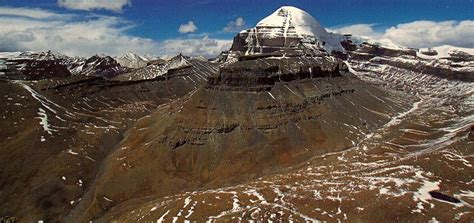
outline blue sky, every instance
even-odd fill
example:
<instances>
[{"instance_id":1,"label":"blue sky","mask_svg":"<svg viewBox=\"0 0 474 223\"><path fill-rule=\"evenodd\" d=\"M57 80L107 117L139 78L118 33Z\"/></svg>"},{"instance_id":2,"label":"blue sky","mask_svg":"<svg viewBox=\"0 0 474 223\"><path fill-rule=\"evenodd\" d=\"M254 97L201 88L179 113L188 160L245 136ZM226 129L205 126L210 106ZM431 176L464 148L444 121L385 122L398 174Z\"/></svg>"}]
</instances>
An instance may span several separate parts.
<instances>
[{"instance_id":1,"label":"blue sky","mask_svg":"<svg viewBox=\"0 0 474 223\"><path fill-rule=\"evenodd\" d=\"M394 25L419 20L430 20L437 21L474 19L474 3L468 0L464 1L448 0L302 0L298 1L268 0L257 0L243 1L235 0L199 1L179 0L168 1L157 1L146 10L148 3L142 0L134 2L131 8L125 9L124 16L144 25L132 31L139 35L143 35L152 38L168 38L178 35L177 27L181 24L193 19L200 32L212 33L222 29L229 21L239 17L243 17L248 25L253 26L264 17L283 5L290 5L298 7L310 13L326 27L341 26L360 23L375 24L383 28ZM226 38L231 38L233 34L227 34ZM157 28L163 31L156 30Z\"/></svg>"},{"instance_id":2,"label":"blue sky","mask_svg":"<svg viewBox=\"0 0 474 223\"><path fill-rule=\"evenodd\" d=\"M451 21L450 28L456 28L463 21L474 21L474 0L285 0L165 0L146 1L142 0L9 0L0 0L0 6L9 9L25 8L54 13L60 15L72 14L75 18L68 18L67 24L78 22L103 22L104 18L116 20L106 25L111 29L117 29L120 37L137 38L157 44L162 44L168 41L199 40L207 37L206 41L215 40L231 40L237 31L241 29L254 26L257 22L283 5L290 5L298 7L312 14L323 26L333 29L342 29L346 31L353 31L353 29L343 29L356 24L365 24L363 34L375 37L382 37L387 29L403 24L407 24L418 21L429 21L434 23L429 27L440 26L441 22ZM179 27L184 24L188 24L191 20L194 25L186 34L178 31ZM235 25L236 18L240 18L243 23L228 32L222 31L230 24ZM7 15L0 13L0 19L10 17L20 19L18 15ZM465 47L471 47L469 42L458 45ZM41 18L41 22L50 22L50 18ZM470 38L471 32L466 33L460 33ZM19 33L12 28L9 33ZM33 32L34 39L39 39L37 35ZM145 54L144 46L139 51ZM28 22L28 20L17 20L17 22ZM469 22L467 28L463 29L472 29ZM20 46L28 48L26 43ZM64 39L62 33L57 35ZM0 41L0 51L3 45ZM362 30L355 30L356 34ZM453 40L446 42L452 44Z\"/></svg>"}]
</instances>

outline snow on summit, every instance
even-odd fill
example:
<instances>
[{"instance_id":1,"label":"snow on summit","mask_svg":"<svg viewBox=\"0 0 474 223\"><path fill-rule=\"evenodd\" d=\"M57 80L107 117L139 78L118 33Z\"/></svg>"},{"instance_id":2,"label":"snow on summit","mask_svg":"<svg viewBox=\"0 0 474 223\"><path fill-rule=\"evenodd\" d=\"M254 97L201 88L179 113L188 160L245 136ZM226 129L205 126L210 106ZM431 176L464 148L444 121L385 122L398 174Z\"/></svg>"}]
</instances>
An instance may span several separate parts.
<instances>
[{"instance_id":1,"label":"snow on summit","mask_svg":"<svg viewBox=\"0 0 474 223\"><path fill-rule=\"evenodd\" d=\"M314 38L317 41L329 52L334 51L344 51L340 43L343 37L340 35L327 32L325 28L321 26L319 22L307 12L298 8L291 6L282 6L273 13L259 22L258 22L256 27L259 33L267 33L268 38L272 36L297 37L310 40Z\"/></svg>"},{"instance_id":2,"label":"snow on summit","mask_svg":"<svg viewBox=\"0 0 474 223\"><path fill-rule=\"evenodd\" d=\"M302 10L295 7L289 6L283 6L277 10L269 16L260 21L257 25L257 27L275 27L275 28L288 26L294 28L297 34L306 35L316 35L327 31L321 26L317 20L313 18L310 14Z\"/></svg>"}]
</instances>

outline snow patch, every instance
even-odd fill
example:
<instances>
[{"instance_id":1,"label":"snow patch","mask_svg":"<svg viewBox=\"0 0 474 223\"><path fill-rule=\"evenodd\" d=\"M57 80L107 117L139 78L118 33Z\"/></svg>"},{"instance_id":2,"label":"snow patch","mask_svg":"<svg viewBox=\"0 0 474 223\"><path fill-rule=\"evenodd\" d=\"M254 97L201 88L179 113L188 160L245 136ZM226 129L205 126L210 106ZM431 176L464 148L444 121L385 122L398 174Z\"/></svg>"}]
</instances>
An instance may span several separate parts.
<instances>
[{"instance_id":1,"label":"snow patch","mask_svg":"<svg viewBox=\"0 0 474 223\"><path fill-rule=\"evenodd\" d=\"M40 120L39 124L44 128L42 129L50 135L52 135L53 130L48 122L48 117L45 110L41 108L39 108L38 115L40 115L40 117L38 117Z\"/></svg>"},{"instance_id":2,"label":"snow patch","mask_svg":"<svg viewBox=\"0 0 474 223\"><path fill-rule=\"evenodd\" d=\"M162 223L163 222L165 217L169 214L170 210L167 210L157 221L157 223Z\"/></svg>"}]
</instances>

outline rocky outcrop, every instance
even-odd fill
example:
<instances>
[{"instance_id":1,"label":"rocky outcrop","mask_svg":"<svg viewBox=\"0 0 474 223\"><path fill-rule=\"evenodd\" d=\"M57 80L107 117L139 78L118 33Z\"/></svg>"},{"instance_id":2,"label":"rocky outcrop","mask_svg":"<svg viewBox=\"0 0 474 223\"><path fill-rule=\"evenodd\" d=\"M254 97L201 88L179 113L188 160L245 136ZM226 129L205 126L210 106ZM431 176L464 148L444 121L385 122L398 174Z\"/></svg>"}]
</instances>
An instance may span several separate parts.
<instances>
[{"instance_id":1,"label":"rocky outcrop","mask_svg":"<svg viewBox=\"0 0 474 223\"><path fill-rule=\"evenodd\" d=\"M218 75L210 78L207 87L215 89L227 90L260 91L269 91L278 82L289 82L298 80L311 79L321 77L339 77L341 71L347 71L347 67L341 62L334 62L325 57L310 57L303 60L298 57L278 57L270 56L267 58L261 58L254 60L246 60L223 67Z\"/></svg>"},{"instance_id":2,"label":"rocky outcrop","mask_svg":"<svg viewBox=\"0 0 474 223\"><path fill-rule=\"evenodd\" d=\"M363 44L358 45L354 43L349 39L348 39L344 41L343 40L342 44L346 51L350 53L351 59L358 60L369 60L375 57L379 57L383 56L388 57L392 57L411 56L416 57L417 53L416 49L394 49L381 46L382 45L373 44L366 42L361 43Z\"/></svg>"}]
</instances>

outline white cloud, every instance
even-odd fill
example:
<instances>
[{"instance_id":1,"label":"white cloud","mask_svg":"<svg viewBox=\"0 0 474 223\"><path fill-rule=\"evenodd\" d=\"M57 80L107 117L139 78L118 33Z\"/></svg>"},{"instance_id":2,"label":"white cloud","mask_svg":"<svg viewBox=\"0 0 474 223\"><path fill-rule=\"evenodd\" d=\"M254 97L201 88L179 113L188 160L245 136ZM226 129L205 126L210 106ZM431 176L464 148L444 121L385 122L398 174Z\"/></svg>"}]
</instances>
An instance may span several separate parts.
<instances>
[{"instance_id":1,"label":"white cloud","mask_svg":"<svg viewBox=\"0 0 474 223\"><path fill-rule=\"evenodd\" d=\"M4 7L0 7L0 15L5 16L27 17L28 17L36 19L44 19L53 17L66 16L68 15L64 14L60 14L54 13L49 11L36 8L24 8Z\"/></svg>"},{"instance_id":2,"label":"white cloud","mask_svg":"<svg viewBox=\"0 0 474 223\"><path fill-rule=\"evenodd\" d=\"M329 29L329 31L330 31L342 34L350 34L358 36L361 36L372 37L380 35L380 33L376 33L373 28L374 25L372 24L354 24L356 25L351 25L337 28Z\"/></svg>"},{"instance_id":3,"label":"white cloud","mask_svg":"<svg viewBox=\"0 0 474 223\"><path fill-rule=\"evenodd\" d=\"M391 42L397 45L408 47L420 48L440 46L443 45L449 45L468 48L474 48L474 20L465 20L463 21L444 21L440 22L428 21L416 21L397 25L380 32L375 31L372 24L358 24L344 27L334 28L332 31L343 34L352 34L358 36L368 37L377 41L386 42Z\"/></svg>"},{"instance_id":4,"label":"white cloud","mask_svg":"<svg viewBox=\"0 0 474 223\"><path fill-rule=\"evenodd\" d=\"M195 32L198 28L195 25L193 21L190 21L186 24L181 24L178 31L181 33L191 33Z\"/></svg>"},{"instance_id":5,"label":"white cloud","mask_svg":"<svg viewBox=\"0 0 474 223\"><path fill-rule=\"evenodd\" d=\"M138 37L127 34L128 29L133 28L133 24L118 17L110 16L82 16L71 14L62 14L40 9L16 8L0 7L0 51L45 51L50 50L72 56L88 57L97 54L104 54L116 56L132 51L142 55L146 54L157 56L173 56L181 52L190 56L202 55L208 57L214 56L222 51L230 48L231 41L212 39L206 36L202 37L187 37L191 39L178 39L162 41L156 41L151 39Z\"/></svg>"},{"instance_id":6,"label":"white cloud","mask_svg":"<svg viewBox=\"0 0 474 223\"><path fill-rule=\"evenodd\" d=\"M167 40L161 43L160 48L165 55L170 56L175 55L178 53L182 53L185 55L195 55L193 56L201 55L205 57L210 57L215 56L222 52L222 51L229 50L233 41L231 40L212 39L207 36L203 38L187 39L179 39Z\"/></svg>"},{"instance_id":7,"label":"white cloud","mask_svg":"<svg viewBox=\"0 0 474 223\"><path fill-rule=\"evenodd\" d=\"M384 36L392 41L401 45L420 48L423 47L428 47L444 45L450 45L462 47L474 48L474 21L470 20L463 21L446 21L442 22L424 21L417 21L409 23L397 25L386 30Z\"/></svg>"},{"instance_id":8,"label":"white cloud","mask_svg":"<svg viewBox=\"0 0 474 223\"><path fill-rule=\"evenodd\" d=\"M227 26L223 28L223 31L226 32L238 32L240 31L244 28L245 24L245 20L241 17L237 17L235 21L230 21L227 25Z\"/></svg>"},{"instance_id":9,"label":"white cloud","mask_svg":"<svg viewBox=\"0 0 474 223\"><path fill-rule=\"evenodd\" d=\"M123 32L131 26L117 17L94 17L80 21L73 21L60 19L54 20L33 20L25 18L1 18L0 23L0 51L25 50L40 51L51 50L73 56L89 56L96 53L115 54L126 51L130 48L142 52L147 51L148 47L155 42L149 39L128 36Z\"/></svg>"},{"instance_id":10,"label":"white cloud","mask_svg":"<svg viewBox=\"0 0 474 223\"><path fill-rule=\"evenodd\" d=\"M122 9L126 6L130 6L131 4L131 0L58 0L58 5L65 8L79 10L88 10L88 11L96 9L103 9L118 12L122 11Z\"/></svg>"}]
</instances>

